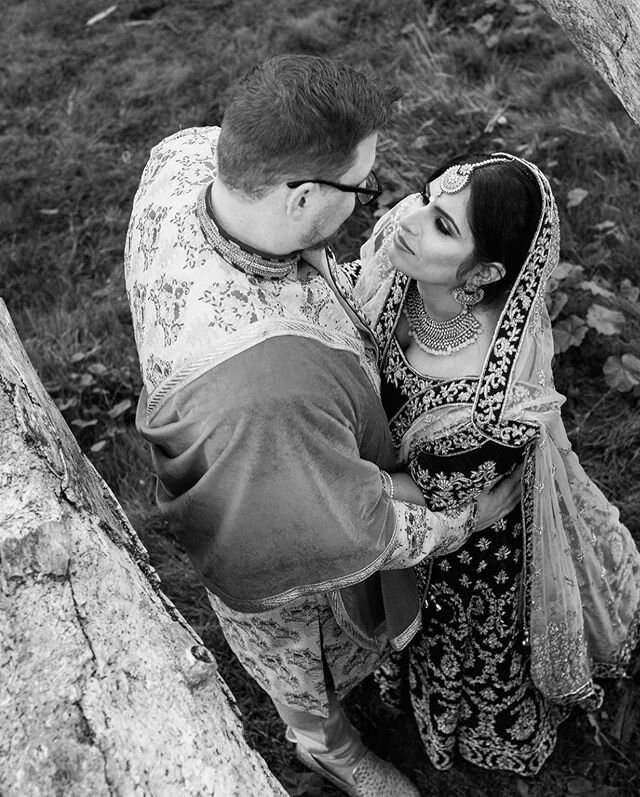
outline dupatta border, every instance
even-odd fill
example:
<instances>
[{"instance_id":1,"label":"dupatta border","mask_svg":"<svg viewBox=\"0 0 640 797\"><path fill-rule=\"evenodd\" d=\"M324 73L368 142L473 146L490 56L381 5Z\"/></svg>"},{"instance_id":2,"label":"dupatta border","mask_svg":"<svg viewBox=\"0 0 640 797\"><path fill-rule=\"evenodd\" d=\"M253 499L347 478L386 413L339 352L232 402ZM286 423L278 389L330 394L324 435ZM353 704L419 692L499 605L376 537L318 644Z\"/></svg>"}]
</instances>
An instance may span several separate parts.
<instances>
[{"instance_id":1,"label":"dupatta border","mask_svg":"<svg viewBox=\"0 0 640 797\"><path fill-rule=\"evenodd\" d=\"M508 155L514 160L525 165L536 178L542 199L542 210L534 238L535 244L531 248L524 265L511 290L497 324L493 339L483 367L472 409L472 419L475 426L499 442L505 442L502 430L507 427L527 442L536 437L531 424L504 420L508 396L511 392L516 362L523 346L525 333L535 313L540 313L544 302L544 291L547 279L558 262L560 238L557 208L548 181L537 167L514 156ZM508 153L493 153L498 156Z\"/></svg>"}]
</instances>

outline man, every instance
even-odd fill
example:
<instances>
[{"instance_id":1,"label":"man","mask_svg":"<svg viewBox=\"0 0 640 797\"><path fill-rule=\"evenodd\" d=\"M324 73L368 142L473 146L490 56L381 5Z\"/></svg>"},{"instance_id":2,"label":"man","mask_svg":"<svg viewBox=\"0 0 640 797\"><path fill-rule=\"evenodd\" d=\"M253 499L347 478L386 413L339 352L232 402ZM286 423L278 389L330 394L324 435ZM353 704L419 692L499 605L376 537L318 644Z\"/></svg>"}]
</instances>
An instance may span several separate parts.
<instances>
[{"instance_id":1,"label":"man","mask_svg":"<svg viewBox=\"0 0 640 797\"><path fill-rule=\"evenodd\" d=\"M511 486L480 500L476 519L472 507L456 515L430 513L409 477L380 470L394 466L390 438L377 390L374 347L361 322L335 295L328 270L320 274L301 259L300 250L322 246L354 209L356 197L365 202L380 193L372 171L378 131L389 121L396 95L346 66L315 57L285 56L269 59L250 73L235 91L220 128L187 129L154 148L135 198L126 246L125 272L144 384L138 410L138 428L150 443L158 480L158 499L202 577L228 642L247 670L271 696L302 761L352 795L417 795L414 786L393 767L367 751L342 711L338 698L375 669L390 649L404 646L419 627L420 603L411 564L458 547L474 528L486 526L514 504Z\"/></svg>"}]
</instances>

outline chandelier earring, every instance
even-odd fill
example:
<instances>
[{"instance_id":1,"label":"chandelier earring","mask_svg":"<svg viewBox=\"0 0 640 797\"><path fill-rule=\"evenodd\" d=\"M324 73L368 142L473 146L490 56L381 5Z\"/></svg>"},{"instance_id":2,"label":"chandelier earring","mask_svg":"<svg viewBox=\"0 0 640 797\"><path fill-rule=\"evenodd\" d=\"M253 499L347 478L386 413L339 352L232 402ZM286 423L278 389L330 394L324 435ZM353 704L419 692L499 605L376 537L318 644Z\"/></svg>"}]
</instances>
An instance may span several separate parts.
<instances>
[{"instance_id":1,"label":"chandelier earring","mask_svg":"<svg viewBox=\"0 0 640 797\"><path fill-rule=\"evenodd\" d=\"M452 291L452 296L455 301L462 306L463 311L469 311L470 308L481 302L484 297L484 290L471 279L468 282Z\"/></svg>"}]
</instances>

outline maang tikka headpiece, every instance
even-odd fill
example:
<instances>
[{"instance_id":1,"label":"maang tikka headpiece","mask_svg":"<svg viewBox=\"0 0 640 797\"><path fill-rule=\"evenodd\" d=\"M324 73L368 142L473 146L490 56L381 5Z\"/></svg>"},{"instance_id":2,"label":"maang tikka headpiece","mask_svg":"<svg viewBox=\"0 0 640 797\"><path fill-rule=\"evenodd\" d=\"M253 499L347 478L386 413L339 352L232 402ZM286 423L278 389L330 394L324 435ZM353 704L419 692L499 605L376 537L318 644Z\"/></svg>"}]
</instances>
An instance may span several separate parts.
<instances>
[{"instance_id":1,"label":"maang tikka headpiece","mask_svg":"<svg viewBox=\"0 0 640 797\"><path fill-rule=\"evenodd\" d=\"M467 184L473 171L481 167L495 163L506 162L511 162L512 158L490 158L474 163L465 163L449 167L442 175L440 179L440 192L451 194L457 193Z\"/></svg>"}]
</instances>

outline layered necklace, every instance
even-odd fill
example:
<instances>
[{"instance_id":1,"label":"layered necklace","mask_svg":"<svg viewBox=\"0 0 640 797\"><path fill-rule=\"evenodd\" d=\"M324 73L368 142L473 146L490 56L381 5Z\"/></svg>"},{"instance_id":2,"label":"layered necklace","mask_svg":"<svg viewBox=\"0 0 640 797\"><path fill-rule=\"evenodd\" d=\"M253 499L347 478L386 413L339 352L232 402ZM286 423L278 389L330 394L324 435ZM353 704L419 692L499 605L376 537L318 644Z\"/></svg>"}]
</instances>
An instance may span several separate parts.
<instances>
[{"instance_id":1,"label":"layered necklace","mask_svg":"<svg viewBox=\"0 0 640 797\"><path fill-rule=\"evenodd\" d=\"M282 257L272 257L249 247L234 238L222 228L216 219L210 203L210 196L211 184L200 192L197 203L196 213L206 240L216 252L234 267L246 273L270 279L277 279L285 277L292 272L299 262L300 256L298 252Z\"/></svg>"},{"instance_id":2,"label":"layered necklace","mask_svg":"<svg viewBox=\"0 0 640 797\"><path fill-rule=\"evenodd\" d=\"M463 307L462 311L450 320L442 322L435 321L426 311L415 281L411 281L405 300L403 310L409 326L409 334L415 341L419 348L429 354L437 356L445 356L469 346L478 339L482 328L480 323L469 307Z\"/></svg>"}]
</instances>

